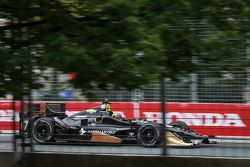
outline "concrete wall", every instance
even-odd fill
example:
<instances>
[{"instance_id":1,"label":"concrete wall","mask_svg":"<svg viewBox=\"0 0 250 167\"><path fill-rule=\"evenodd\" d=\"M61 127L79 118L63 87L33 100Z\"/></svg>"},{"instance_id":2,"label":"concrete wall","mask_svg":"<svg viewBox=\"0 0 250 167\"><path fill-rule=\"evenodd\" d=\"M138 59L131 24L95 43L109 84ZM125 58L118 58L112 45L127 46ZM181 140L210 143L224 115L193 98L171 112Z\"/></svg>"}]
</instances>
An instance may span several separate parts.
<instances>
[{"instance_id":1,"label":"concrete wall","mask_svg":"<svg viewBox=\"0 0 250 167\"><path fill-rule=\"evenodd\" d=\"M81 167L167 167L212 167L216 166L227 167L244 167L250 165L250 159L230 159L208 158L198 158L196 157L192 158L188 157L184 158L174 157L152 157L142 156L144 157L136 156L122 156L100 155L94 155L72 154L61 154L31 153L27 153L24 155L22 160L17 163L14 160L16 156L12 153L0 153L0 167L16 167L14 166L22 167Z\"/></svg>"},{"instance_id":2,"label":"concrete wall","mask_svg":"<svg viewBox=\"0 0 250 167\"><path fill-rule=\"evenodd\" d=\"M9 167L13 164L14 160L13 162L14 157L13 153L0 153L0 167Z\"/></svg>"}]
</instances>

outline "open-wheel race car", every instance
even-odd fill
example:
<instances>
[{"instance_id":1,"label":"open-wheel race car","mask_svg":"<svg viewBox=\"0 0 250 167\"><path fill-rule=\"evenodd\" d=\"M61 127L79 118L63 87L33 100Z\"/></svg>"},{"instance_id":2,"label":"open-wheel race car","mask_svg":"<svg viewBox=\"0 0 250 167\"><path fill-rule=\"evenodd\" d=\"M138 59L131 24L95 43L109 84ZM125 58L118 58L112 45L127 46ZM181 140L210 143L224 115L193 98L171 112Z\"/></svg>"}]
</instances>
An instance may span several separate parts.
<instances>
[{"instance_id":1,"label":"open-wheel race car","mask_svg":"<svg viewBox=\"0 0 250 167\"><path fill-rule=\"evenodd\" d=\"M126 119L118 115L112 116L107 112L102 110L101 106L99 106L67 116L66 114L65 103L47 103L43 104L37 104L32 115L33 116L25 116L22 127L24 133L32 137L37 143L47 143L59 141L89 142L94 143L118 143L123 144L128 143L133 144L139 144L148 147L153 147L161 145L165 137L167 145L182 146L194 146L202 143L207 144L211 143L208 136L201 135L191 130L185 122L180 121L176 121L164 126L163 124L153 122L143 119Z\"/></svg>"}]
</instances>

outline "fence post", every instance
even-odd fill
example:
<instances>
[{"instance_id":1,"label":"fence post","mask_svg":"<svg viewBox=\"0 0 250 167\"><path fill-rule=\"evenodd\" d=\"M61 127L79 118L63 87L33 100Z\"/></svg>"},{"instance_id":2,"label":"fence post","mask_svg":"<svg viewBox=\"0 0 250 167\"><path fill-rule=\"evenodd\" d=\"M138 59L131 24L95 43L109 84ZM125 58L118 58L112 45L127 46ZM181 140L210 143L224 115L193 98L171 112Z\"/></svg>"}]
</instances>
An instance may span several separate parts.
<instances>
[{"instance_id":1,"label":"fence post","mask_svg":"<svg viewBox=\"0 0 250 167\"><path fill-rule=\"evenodd\" d=\"M15 114L16 110L15 97L14 92L13 94L12 101L13 115L13 151L16 152L17 150L16 145L17 147L16 142L16 115Z\"/></svg>"},{"instance_id":2,"label":"fence post","mask_svg":"<svg viewBox=\"0 0 250 167\"><path fill-rule=\"evenodd\" d=\"M20 107L20 112L19 117L20 115L19 128L19 133L21 137L21 142L22 152L25 152L25 141L24 126L24 102L23 93L21 96L20 105L21 109Z\"/></svg>"},{"instance_id":3,"label":"fence post","mask_svg":"<svg viewBox=\"0 0 250 167\"><path fill-rule=\"evenodd\" d=\"M33 116L32 101L32 92L31 85L28 85L28 111L30 114L30 118L34 117ZM30 136L30 152L33 152L33 141L32 136ZM29 128L29 133L31 134L32 132L31 133L31 128ZM31 124L32 126L33 122L31 119Z\"/></svg>"},{"instance_id":4,"label":"fence post","mask_svg":"<svg viewBox=\"0 0 250 167\"><path fill-rule=\"evenodd\" d=\"M160 77L160 86L161 90L160 88L161 105L162 121L163 127L162 125L161 131L162 131L161 133L163 141L162 150L162 154L163 156L167 155L167 151L166 142L167 144L165 132L166 116L166 111L165 96L165 76L163 73Z\"/></svg>"}]
</instances>

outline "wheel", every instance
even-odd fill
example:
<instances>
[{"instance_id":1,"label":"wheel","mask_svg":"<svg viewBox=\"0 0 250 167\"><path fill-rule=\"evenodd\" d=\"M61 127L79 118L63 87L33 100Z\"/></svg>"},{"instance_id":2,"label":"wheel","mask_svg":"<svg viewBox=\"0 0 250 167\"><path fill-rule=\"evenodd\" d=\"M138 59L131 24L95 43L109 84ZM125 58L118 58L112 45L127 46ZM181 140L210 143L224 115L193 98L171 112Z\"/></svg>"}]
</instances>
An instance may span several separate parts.
<instances>
[{"instance_id":1,"label":"wheel","mask_svg":"<svg viewBox=\"0 0 250 167\"><path fill-rule=\"evenodd\" d=\"M160 126L156 123L150 122L142 125L138 130L138 139L141 145L148 147L152 147L157 146L162 142L160 133L161 131Z\"/></svg>"},{"instance_id":2,"label":"wheel","mask_svg":"<svg viewBox=\"0 0 250 167\"><path fill-rule=\"evenodd\" d=\"M185 131L190 131L190 128L189 127L185 122L181 121L176 121L172 122L168 125L172 125L171 126L179 128Z\"/></svg>"},{"instance_id":3,"label":"wheel","mask_svg":"<svg viewBox=\"0 0 250 167\"><path fill-rule=\"evenodd\" d=\"M32 125L32 134L31 132L32 137L36 142L41 143L50 142L54 142L55 140L55 127L53 119L49 118L40 118L36 120L35 120Z\"/></svg>"}]
</instances>

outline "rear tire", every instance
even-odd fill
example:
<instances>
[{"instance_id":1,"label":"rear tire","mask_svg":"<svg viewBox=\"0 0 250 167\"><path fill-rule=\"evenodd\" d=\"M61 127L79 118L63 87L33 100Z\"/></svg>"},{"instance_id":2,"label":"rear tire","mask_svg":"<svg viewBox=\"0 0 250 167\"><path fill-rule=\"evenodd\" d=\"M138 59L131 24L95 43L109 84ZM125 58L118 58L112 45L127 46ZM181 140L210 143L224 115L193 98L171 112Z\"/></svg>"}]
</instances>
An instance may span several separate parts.
<instances>
[{"instance_id":1,"label":"rear tire","mask_svg":"<svg viewBox=\"0 0 250 167\"><path fill-rule=\"evenodd\" d=\"M40 118L36 120L35 120L32 125L31 133L32 137L36 142L41 143L50 142L54 142L55 140L55 125L53 119L49 118Z\"/></svg>"},{"instance_id":2,"label":"rear tire","mask_svg":"<svg viewBox=\"0 0 250 167\"><path fill-rule=\"evenodd\" d=\"M142 125L138 130L138 139L140 143L141 144L146 147L155 147L161 144L162 141L160 133L161 131L160 125L156 123L150 122Z\"/></svg>"}]
</instances>

